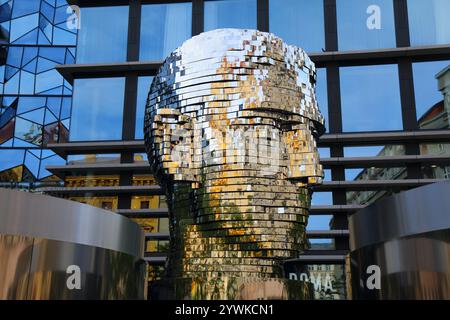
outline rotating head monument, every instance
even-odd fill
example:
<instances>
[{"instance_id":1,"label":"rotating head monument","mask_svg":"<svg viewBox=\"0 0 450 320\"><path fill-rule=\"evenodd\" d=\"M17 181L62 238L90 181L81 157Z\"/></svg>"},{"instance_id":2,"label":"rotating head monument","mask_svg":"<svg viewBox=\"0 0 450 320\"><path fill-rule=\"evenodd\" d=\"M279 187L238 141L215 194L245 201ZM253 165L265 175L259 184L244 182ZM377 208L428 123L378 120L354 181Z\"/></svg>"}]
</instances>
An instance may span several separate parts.
<instances>
[{"instance_id":1,"label":"rotating head monument","mask_svg":"<svg viewBox=\"0 0 450 320\"><path fill-rule=\"evenodd\" d=\"M307 298L310 288L306 284L283 279L282 260L297 257L306 246L305 227L307 222L311 196L310 186L322 183L322 169L318 157L316 138L324 132L324 120L318 108L315 91L316 73L314 65L303 50L286 44L275 35L254 30L220 29L203 33L188 40L167 58L153 80L148 97L145 116L145 141L152 171L166 191L169 209L170 231L170 247L165 284L173 293L167 297L194 299L270 299Z\"/></svg>"}]
</instances>

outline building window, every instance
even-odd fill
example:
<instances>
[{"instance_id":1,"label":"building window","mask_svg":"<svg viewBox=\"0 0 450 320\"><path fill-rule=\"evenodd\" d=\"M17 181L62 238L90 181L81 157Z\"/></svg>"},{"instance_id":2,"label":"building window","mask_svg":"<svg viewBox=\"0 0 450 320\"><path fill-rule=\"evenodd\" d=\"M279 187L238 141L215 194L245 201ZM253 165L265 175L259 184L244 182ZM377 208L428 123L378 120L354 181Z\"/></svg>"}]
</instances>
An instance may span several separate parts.
<instances>
[{"instance_id":1,"label":"building window","mask_svg":"<svg viewBox=\"0 0 450 320\"><path fill-rule=\"evenodd\" d=\"M112 210L113 206L113 203L110 201L102 201L101 206L102 209L108 210Z\"/></svg>"},{"instance_id":2,"label":"building window","mask_svg":"<svg viewBox=\"0 0 450 320\"><path fill-rule=\"evenodd\" d=\"M286 43L297 46L309 52L320 52L325 46L324 17L323 1L297 0L270 0L269 5L269 21L270 31L282 38Z\"/></svg>"},{"instance_id":3,"label":"building window","mask_svg":"<svg viewBox=\"0 0 450 320\"><path fill-rule=\"evenodd\" d=\"M377 65L375 66L347 67L340 68L343 130L347 132L381 131L390 130L402 130L402 125L401 106L399 89L398 70L397 65Z\"/></svg>"},{"instance_id":4,"label":"building window","mask_svg":"<svg viewBox=\"0 0 450 320\"><path fill-rule=\"evenodd\" d=\"M148 201L141 201L140 204L140 209L149 209L149 206L150 202Z\"/></svg>"},{"instance_id":5,"label":"building window","mask_svg":"<svg viewBox=\"0 0 450 320\"><path fill-rule=\"evenodd\" d=\"M450 20L448 17L450 10L450 1L446 0L429 0L425 1L421 0L408 0L407 4L408 6L409 23L410 33L411 45L450 44Z\"/></svg>"},{"instance_id":6,"label":"building window","mask_svg":"<svg viewBox=\"0 0 450 320\"><path fill-rule=\"evenodd\" d=\"M436 61L432 62L413 63L414 88L416 104L416 109L419 129L440 129L449 128L449 117L448 113L450 109L450 61Z\"/></svg>"},{"instance_id":7,"label":"building window","mask_svg":"<svg viewBox=\"0 0 450 320\"><path fill-rule=\"evenodd\" d=\"M333 203L332 196L332 192L314 192L312 196L311 203L313 206L324 205L332 205Z\"/></svg>"},{"instance_id":8,"label":"building window","mask_svg":"<svg viewBox=\"0 0 450 320\"><path fill-rule=\"evenodd\" d=\"M320 52L325 46L325 37L323 13L323 1L297 0L270 0L269 5L269 21L270 31L283 39L287 43L299 47L308 52Z\"/></svg>"},{"instance_id":9,"label":"building window","mask_svg":"<svg viewBox=\"0 0 450 320\"><path fill-rule=\"evenodd\" d=\"M121 62L126 61L127 51L128 23L128 6L115 6L111 7L87 7L81 9L81 18L80 27L78 35L77 57L76 59L77 63Z\"/></svg>"},{"instance_id":10,"label":"building window","mask_svg":"<svg viewBox=\"0 0 450 320\"><path fill-rule=\"evenodd\" d=\"M396 47L395 26L392 0L336 0L337 10L338 32L339 51L349 50L388 48Z\"/></svg>"},{"instance_id":11,"label":"building window","mask_svg":"<svg viewBox=\"0 0 450 320\"><path fill-rule=\"evenodd\" d=\"M75 79L72 113L70 132L70 141L109 140L117 140L121 139L122 134L122 123L124 100L124 94L125 78L103 78L99 79Z\"/></svg>"},{"instance_id":12,"label":"building window","mask_svg":"<svg viewBox=\"0 0 450 320\"><path fill-rule=\"evenodd\" d=\"M141 25L140 38L141 36L140 51L140 60L163 60L175 49L183 43L187 39L191 37L192 13L192 3L172 3L170 4L151 4L142 6Z\"/></svg>"},{"instance_id":13,"label":"building window","mask_svg":"<svg viewBox=\"0 0 450 320\"><path fill-rule=\"evenodd\" d=\"M204 30L206 31L223 28L238 28L245 29L247 28L256 29L257 25L257 17L256 0L209 0L204 2Z\"/></svg>"},{"instance_id":14,"label":"building window","mask_svg":"<svg viewBox=\"0 0 450 320\"><path fill-rule=\"evenodd\" d=\"M144 124L145 108L146 104L148 95L153 77L150 76L146 77L138 77L137 103L136 116L135 135L135 139L144 139L144 134L143 132Z\"/></svg>"},{"instance_id":15,"label":"building window","mask_svg":"<svg viewBox=\"0 0 450 320\"><path fill-rule=\"evenodd\" d=\"M314 230L330 230L330 222L333 216L331 215L313 215L308 217L307 231Z\"/></svg>"}]
</instances>

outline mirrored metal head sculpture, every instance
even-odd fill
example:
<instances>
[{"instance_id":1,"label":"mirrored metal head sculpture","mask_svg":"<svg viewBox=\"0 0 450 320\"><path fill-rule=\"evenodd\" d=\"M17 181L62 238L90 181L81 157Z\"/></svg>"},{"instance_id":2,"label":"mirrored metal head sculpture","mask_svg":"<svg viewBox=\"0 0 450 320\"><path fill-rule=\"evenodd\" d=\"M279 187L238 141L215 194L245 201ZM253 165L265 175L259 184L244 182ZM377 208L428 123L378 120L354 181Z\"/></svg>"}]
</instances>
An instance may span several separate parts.
<instances>
[{"instance_id":1,"label":"mirrored metal head sculpture","mask_svg":"<svg viewBox=\"0 0 450 320\"><path fill-rule=\"evenodd\" d=\"M310 203L310 185L321 183L322 171L317 152L316 138L324 132L324 121L318 107L315 91L316 74L314 65L302 49L287 45L275 35L254 30L220 29L203 33L188 40L168 57L153 80L148 98L145 119L145 139L152 171L166 190L170 214L171 244L167 269L168 276L179 279L189 279L191 293L181 290L183 296L206 298L236 298L264 279L281 279L280 259L296 258L305 247L305 231ZM245 286L249 281L254 284Z\"/></svg>"}]
</instances>

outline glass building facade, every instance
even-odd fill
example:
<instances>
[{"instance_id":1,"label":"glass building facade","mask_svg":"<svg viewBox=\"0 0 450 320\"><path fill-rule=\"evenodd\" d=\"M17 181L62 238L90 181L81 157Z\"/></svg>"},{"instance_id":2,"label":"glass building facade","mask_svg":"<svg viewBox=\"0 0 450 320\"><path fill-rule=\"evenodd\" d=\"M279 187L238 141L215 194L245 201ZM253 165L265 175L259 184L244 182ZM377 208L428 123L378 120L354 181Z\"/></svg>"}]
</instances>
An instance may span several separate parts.
<instances>
[{"instance_id":1,"label":"glass building facade","mask_svg":"<svg viewBox=\"0 0 450 320\"><path fill-rule=\"evenodd\" d=\"M450 177L450 134L448 113L450 109L450 60L450 23L446 16L450 9L448 0L275 0L109 1L68 1L81 7L79 12L61 0L0 1L2 64L0 70L0 180L3 185L34 183L40 191L113 210L136 219L148 233L147 258L150 264L149 273L153 279L160 275L167 246L167 213L164 198L147 170L143 142L143 110L152 78L166 56L185 40L204 31L220 28L254 28L275 33L288 43L304 48L318 67L317 94L320 108L326 119L327 132L318 143L325 172L324 184L315 188L308 228L311 255L322 258L307 265L322 270L325 265L342 266L348 250L348 215L384 195Z\"/></svg>"}]
</instances>

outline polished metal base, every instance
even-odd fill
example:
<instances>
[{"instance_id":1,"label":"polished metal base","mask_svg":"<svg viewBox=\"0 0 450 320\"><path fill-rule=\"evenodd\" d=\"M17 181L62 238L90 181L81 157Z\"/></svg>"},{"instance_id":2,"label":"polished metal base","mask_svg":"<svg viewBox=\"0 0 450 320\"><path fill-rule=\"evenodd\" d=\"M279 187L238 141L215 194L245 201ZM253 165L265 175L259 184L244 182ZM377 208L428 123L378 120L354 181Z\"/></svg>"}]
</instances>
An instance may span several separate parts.
<instances>
[{"instance_id":1,"label":"polished metal base","mask_svg":"<svg viewBox=\"0 0 450 320\"><path fill-rule=\"evenodd\" d=\"M0 299L143 299L145 295L145 278L146 272L145 263L142 259L143 235L138 225L130 220L111 212L71 201L30 193L0 189Z\"/></svg>"},{"instance_id":2,"label":"polished metal base","mask_svg":"<svg viewBox=\"0 0 450 320\"><path fill-rule=\"evenodd\" d=\"M450 299L450 182L442 182L404 192L382 200L350 217L349 222L351 237L351 253L352 295L354 299ZM372 286L375 282L373 267L379 268L380 279L378 288Z\"/></svg>"}]
</instances>

